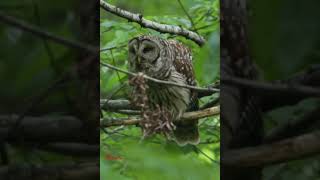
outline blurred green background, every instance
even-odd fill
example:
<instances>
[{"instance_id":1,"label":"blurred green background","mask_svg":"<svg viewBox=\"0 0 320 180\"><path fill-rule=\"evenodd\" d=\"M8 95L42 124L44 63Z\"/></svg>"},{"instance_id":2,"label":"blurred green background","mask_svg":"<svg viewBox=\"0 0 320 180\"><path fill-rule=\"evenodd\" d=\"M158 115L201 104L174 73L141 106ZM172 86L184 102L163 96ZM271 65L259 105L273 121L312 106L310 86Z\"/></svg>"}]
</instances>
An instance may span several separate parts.
<instances>
[{"instance_id":1,"label":"blurred green background","mask_svg":"<svg viewBox=\"0 0 320 180\"><path fill-rule=\"evenodd\" d=\"M250 1L249 33L250 45L253 58L260 69L264 79L268 81L290 78L297 73L304 71L314 65L320 64L320 13L319 9L320 5L320 1L316 0L303 1L295 0L271 0L267 1ZM306 179L311 180L320 180L320 157L315 155L309 158L291 161L271 166L265 168L264 173L264 179L269 180L302 180ZM278 126L292 124L311 111L320 106L319 98L310 98L295 104L275 109L269 112L264 115L266 133L273 128ZM311 130L319 129L319 126L312 126ZM300 130L304 131L307 129L301 128Z\"/></svg>"},{"instance_id":2,"label":"blurred green background","mask_svg":"<svg viewBox=\"0 0 320 180\"><path fill-rule=\"evenodd\" d=\"M105 129L107 132L101 131L101 138L100 142L101 146L100 162L101 176L103 180L115 179L164 180L212 180L220 179L219 169L220 149L220 134L219 115L200 121L201 144L194 146L190 146L180 147L173 143L168 142L161 136L156 136L140 142L141 136L141 131L139 127L118 127ZM204 47L200 47L193 42L182 37L178 37L167 34L161 34L152 30L141 28L138 24L130 23L126 20L115 16L100 9L100 49L116 48L110 50L100 52L101 61L111 64L123 69L127 69L127 42L132 38L138 35L145 34L150 34L160 36L164 38L173 38L182 42L191 48L193 52L196 76L199 86L203 86L215 83L219 80L219 40L220 36L219 29L219 1L215 0L180 0L194 22L195 26L194 28L177 0L137 0L133 1L121 0L112 0L107 2L129 11L142 14L144 18L162 23L181 26L188 29L196 30L200 35L204 36L207 42ZM116 72L101 66L100 71L100 81L101 99L108 99L112 95L111 99L127 99L127 78L124 74ZM218 97L217 95L200 99L200 106ZM103 112L105 117L127 117L127 116L115 113Z\"/></svg>"},{"instance_id":3,"label":"blurred green background","mask_svg":"<svg viewBox=\"0 0 320 180\"><path fill-rule=\"evenodd\" d=\"M81 110L75 108L77 104L73 100L81 97L85 88L83 81L79 82L76 74L61 85L54 85L56 81L64 77L65 73L70 71L71 67L74 67L75 63L81 60L82 52L31 33L9 25L1 21L0 24L0 96L0 115L22 115L40 117L57 117L60 115L83 115ZM88 7L88 3L84 1L69 1L59 0L53 1L31 0L2 0L0 3L0 9L1 13L32 26L36 27L42 31L51 33L63 39L71 40L79 42L84 42L86 38L83 35L83 30L80 23L81 7ZM28 139L30 137L20 137L19 133L14 132L18 137L8 140L7 137L1 137L1 141L5 138L8 143L8 157L11 163L41 164L52 163L59 161L72 161L76 159L69 155L65 155L61 153L47 152L40 147L46 143L51 143L53 139L46 139L47 137L38 137L28 142L24 138ZM6 122L3 120L1 128L5 129ZM47 93L43 94L50 87L54 87ZM35 141L43 138L44 142L37 142ZM1 136L5 136L5 131L3 131ZM40 95L44 95L39 100ZM35 133L35 137L39 134Z\"/></svg>"},{"instance_id":4,"label":"blurred green background","mask_svg":"<svg viewBox=\"0 0 320 180\"><path fill-rule=\"evenodd\" d=\"M0 113L20 113L27 107L34 98L55 82L69 67L72 62L76 59L78 52L62 45L57 44L11 26L0 23L0 83L2 87L0 89ZM69 39L80 39L80 31L77 29L80 27L79 20L77 16L77 11L78 5L73 1L65 1L61 0L55 1L25 0L23 1L13 0L0 1L0 10L9 15L33 25L37 26L46 31L52 32L55 35ZM39 104L34 111L35 114L44 114L48 112L63 112L68 111L68 105L65 100L64 89L58 88L58 90L48 96L46 100Z\"/></svg>"},{"instance_id":5,"label":"blurred green background","mask_svg":"<svg viewBox=\"0 0 320 180\"><path fill-rule=\"evenodd\" d=\"M320 2L316 0L303 1L295 0L294 1L288 0L276 1L278 0L273 0L269 1L250 1L249 33L253 58L259 66L264 74L265 79L269 80L282 79L287 78L313 64L320 64L320 38L319 34L320 30L320 22L319 24L320 13L319 8Z\"/></svg>"}]
</instances>

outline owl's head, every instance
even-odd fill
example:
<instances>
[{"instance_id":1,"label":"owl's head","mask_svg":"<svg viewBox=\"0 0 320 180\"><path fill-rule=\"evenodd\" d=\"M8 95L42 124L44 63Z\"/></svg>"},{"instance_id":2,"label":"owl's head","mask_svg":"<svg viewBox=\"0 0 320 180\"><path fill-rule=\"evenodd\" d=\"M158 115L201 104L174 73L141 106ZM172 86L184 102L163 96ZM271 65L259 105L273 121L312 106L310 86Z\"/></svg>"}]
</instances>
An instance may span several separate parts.
<instances>
[{"instance_id":1,"label":"owl's head","mask_svg":"<svg viewBox=\"0 0 320 180\"><path fill-rule=\"evenodd\" d=\"M128 48L129 52L128 53L129 66L129 70L133 72L142 72L147 75L155 78L162 79L165 77L165 73L169 71L170 67L170 59L167 52L168 51L165 45L165 41L159 37L151 36L144 36L146 35L134 38L129 41Z\"/></svg>"}]
</instances>

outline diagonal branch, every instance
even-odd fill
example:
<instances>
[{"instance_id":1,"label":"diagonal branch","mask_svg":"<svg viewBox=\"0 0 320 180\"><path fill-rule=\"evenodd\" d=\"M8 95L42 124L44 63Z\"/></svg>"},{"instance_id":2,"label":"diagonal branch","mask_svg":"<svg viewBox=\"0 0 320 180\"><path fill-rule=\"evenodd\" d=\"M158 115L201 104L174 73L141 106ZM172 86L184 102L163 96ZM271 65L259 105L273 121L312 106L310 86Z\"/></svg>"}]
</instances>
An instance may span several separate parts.
<instances>
[{"instance_id":1,"label":"diagonal branch","mask_svg":"<svg viewBox=\"0 0 320 180\"><path fill-rule=\"evenodd\" d=\"M100 7L109 12L116 15L126 19L130 21L135 22L139 24L143 27L152 29L162 33L168 33L182 36L195 42L200 46L201 46L205 44L205 39L201 36L194 32L183 28L178 26L162 24L152 21L145 19L142 14L137 14L121 9L101 0L100 1Z\"/></svg>"},{"instance_id":2,"label":"diagonal branch","mask_svg":"<svg viewBox=\"0 0 320 180\"><path fill-rule=\"evenodd\" d=\"M196 33L197 31L197 30L194 22L192 18L187 11L181 1L182 0L178 0L178 2L180 6L184 12L185 14L188 18L192 26L192 31L193 29Z\"/></svg>"},{"instance_id":3,"label":"diagonal branch","mask_svg":"<svg viewBox=\"0 0 320 180\"><path fill-rule=\"evenodd\" d=\"M38 27L28 24L25 22L17 19L13 17L7 15L0 11L0 22L13 26L27 32L29 32L38 36L44 38L48 39L60 44L73 48L81 50L90 52L96 54L100 51L99 48L88 45L81 42L78 42L62 38L51 33L43 30Z\"/></svg>"},{"instance_id":4,"label":"diagonal branch","mask_svg":"<svg viewBox=\"0 0 320 180\"><path fill-rule=\"evenodd\" d=\"M319 142L320 134L319 130L312 133L305 134L297 137L288 139L274 143L270 144L260 145L262 146L244 148L242 149L232 150L223 153L221 163L226 166L249 167L261 167L267 165L284 162L292 160L298 159L320 153L320 140Z\"/></svg>"},{"instance_id":5,"label":"diagonal branch","mask_svg":"<svg viewBox=\"0 0 320 180\"><path fill-rule=\"evenodd\" d=\"M176 83L175 82L165 81L153 78L146 75L143 75L144 78L148 80L152 81L156 83L168 85L176 86L184 88L186 88L194 90L198 92L206 92L210 93L219 92L219 89L218 89L211 87L205 88L193 86ZM126 74L130 76L138 76L138 74L121 69L111 65L107 63L100 62L100 64L109 68Z\"/></svg>"},{"instance_id":6,"label":"diagonal branch","mask_svg":"<svg viewBox=\"0 0 320 180\"><path fill-rule=\"evenodd\" d=\"M288 123L284 123L284 125L280 125L270 130L264 139L264 142L268 142L266 143L277 141L282 139L291 137L299 135L309 131L311 129L316 127L316 123L319 122L320 118L320 106L309 112L307 113L299 119L295 121L291 119L288 120Z\"/></svg>"},{"instance_id":7,"label":"diagonal branch","mask_svg":"<svg viewBox=\"0 0 320 180\"><path fill-rule=\"evenodd\" d=\"M218 106L214 107L213 107L198 111L188 112L184 113L181 118L180 120L187 121L193 121L191 120L199 119L212 116L217 115L220 113L220 107ZM129 117L131 118L123 119L108 119L106 118L101 120L100 122L100 126L103 127L119 126L124 125L138 125L141 120L141 118L135 117Z\"/></svg>"}]
</instances>

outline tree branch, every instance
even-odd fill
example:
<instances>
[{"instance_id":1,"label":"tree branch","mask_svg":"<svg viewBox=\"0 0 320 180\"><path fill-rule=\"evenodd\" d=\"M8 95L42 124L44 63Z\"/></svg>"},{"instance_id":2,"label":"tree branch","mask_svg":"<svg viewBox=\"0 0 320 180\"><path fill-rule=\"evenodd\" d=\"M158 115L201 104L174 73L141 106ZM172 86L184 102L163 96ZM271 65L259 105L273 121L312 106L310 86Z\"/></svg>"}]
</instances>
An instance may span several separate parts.
<instances>
[{"instance_id":1,"label":"tree branch","mask_svg":"<svg viewBox=\"0 0 320 180\"><path fill-rule=\"evenodd\" d=\"M214 107L213 107L198 111L188 112L184 113L181 118L180 120L189 121L196 120L194 119L199 119L212 116L217 115L220 113L220 107L218 106ZM101 120L100 122L100 126L103 127L119 126L124 125L138 125L141 120L141 118L135 117L131 117L127 119L112 119L106 118Z\"/></svg>"},{"instance_id":2,"label":"tree branch","mask_svg":"<svg viewBox=\"0 0 320 180\"><path fill-rule=\"evenodd\" d=\"M50 143L46 145L42 146L40 146L40 148L48 151L59 153L66 155L79 156L83 157L84 156L95 157L99 154L100 150L100 149L99 145L95 145L80 143L67 143L62 142L58 143Z\"/></svg>"},{"instance_id":3,"label":"tree branch","mask_svg":"<svg viewBox=\"0 0 320 180\"><path fill-rule=\"evenodd\" d=\"M301 158L308 156L311 156L315 154L320 153L320 132L319 130L312 133L302 135L294 138L288 139L274 143L270 144L261 145L261 146L245 148L236 150L231 150L223 153L221 163L226 166L247 167L261 167L267 165L284 162Z\"/></svg>"},{"instance_id":4,"label":"tree branch","mask_svg":"<svg viewBox=\"0 0 320 180\"><path fill-rule=\"evenodd\" d=\"M13 133L12 131L12 136L7 137L7 135L11 128L17 121L17 116L15 115L10 116L2 115L0 118L0 137L6 137L8 142L13 143L19 141L22 137L25 142L31 141L40 143L57 142L82 142L87 139L87 129L83 125L82 121L74 117L70 116L56 116L34 117L26 116L23 121L19 125Z\"/></svg>"},{"instance_id":5,"label":"tree branch","mask_svg":"<svg viewBox=\"0 0 320 180\"><path fill-rule=\"evenodd\" d=\"M125 109L136 110L139 109L131 105L130 101L128 100L123 100L121 99L117 100L101 99L100 100L100 107L101 105L102 109L107 110L118 110Z\"/></svg>"},{"instance_id":6,"label":"tree branch","mask_svg":"<svg viewBox=\"0 0 320 180\"><path fill-rule=\"evenodd\" d=\"M101 109L102 109L109 112L116 112L124 114L132 115L136 115L140 114L139 108L136 107L131 104L129 100L120 99L116 100L100 99L100 105ZM215 106L219 103L219 98L217 98L211 101L199 108L199 110L201 110Z\"/></svg>"},{"instance_id":7,"label":"tree branch","mask_svg":"<svg viewBox=\"0 0 320 180\"><path fill-rule=\"evenodd\" d=\"M79 42L74 41L62 38L63 37L59 37L49 32L45 31L44 31L38 27L28 24L27 23L10 16L7 15L0 11L0 21L12 26L13 26L27 32L29 32L43 38L45 38L53 41L66 46L84 51L87 51L95 54L99 53L99 48Z\"/></svg>"},{"instance_id":8,"label":"tree branch","mask_svg":"<svg viewBox=\"0 0 320 180\"><path fill-rule=\"evenodd\" d=\"M79 164L71 163L48 165L37 165L19 164L7 166L0 167L0 179L33 179L37 180L41 179L52 180L86 180L99 179L100 175L99 167L99 163L95 162L88 162Z\"/></svg>"},{"instance_id":9,"label":"tree branch","mask_svg":"<svg viewBox=\"0 0 320 180\"><path fill-rule=\"evenodd\" d=\"M311 97L311 95L302 94L288 93L268 93L270 94L263 95L262 100L263 104L262 108L264 112L266 112L276 108L284 106L293 105L306 98ZM320 88L320 66L315 65L307 68L303 71L287 79L281 80L277 82L281 84L286 84L298 86L302 85L310 87L319 88Z\"/></svg>"},{"instance_id":10,"label":"tree branch","mask_svg":"<svg viewBox=\"0 0 320 180\"><path fill-rule=\"evenodd\" d=\"M123 45L117 46L115 46L107 48L100 49L100 52L109 51L116 49L119 49L127 47L127 44Z\"/></svg>"},{"instance_id":11,"label":"tree branch","mask_svg":"<svg viewBox=\"0 0 320 180\"><path fill-rule=\"evenodd\" d=\"M109 12L116 15L126 19L129 21L135 22L139 24L143 27L152 29L162 33L168 33L182 36L195 42L200 46L204 45L205 41L203 37L192 31L190 31L178 26L162 24L152 21L143 18L143 15L139 14L135 14L125 10L121 9L103 1L104 0L100 0L100 7Z\"/></svg>"},{"instance_id":12,"label":"tree branch","mask_svg":"<svg viewBox=\"0 0 320 180\"><path fill-rule=\"evenodd\" d=\"M272 142L291 137L308 132L312 128L316 127L316 123L319 122L320 118L320 107L318 107L313 110L312 111L307 113L300 119L293 122L293 120L292 119L283 125L278 126L270 130L264 139L264 142Z\"/></svg>"},{"instance_id":13,"label":"tree branch","mask_svg":"<svg viewBox=\"0 0 320 180\"><path fill-rule=\"evenodd\" d=\"M221 84L228 84L235 85L241 87L247 88L250 90L263 95L270 94L281 94L288 95L286 94L306 95L320 97L320 88L316 88L309 86L295 84L271 83L261 82L240 78L233 77L229 77L223 76L225 77L221 77Z\"/></svg>"},{"instance_id":14,"label":"tree branch","mask_svg":"<svg viewBox=\"0 0 320 180\"><path fill-rule=\"evenodd\" d=\"M211 87L205 88L193 86L176 83L175 82L165 81L153 78L146 75L143 75L144 78L153 82L161 84L176 86L180 87L194 90L198 92L206 93L210 93L219 92L219 89L218 89ZM138 76L138 74L124 70L121 69L107 63L100 62L102 65L114 70L124 73L130 76Z\"/></svg>"}]
</instances>

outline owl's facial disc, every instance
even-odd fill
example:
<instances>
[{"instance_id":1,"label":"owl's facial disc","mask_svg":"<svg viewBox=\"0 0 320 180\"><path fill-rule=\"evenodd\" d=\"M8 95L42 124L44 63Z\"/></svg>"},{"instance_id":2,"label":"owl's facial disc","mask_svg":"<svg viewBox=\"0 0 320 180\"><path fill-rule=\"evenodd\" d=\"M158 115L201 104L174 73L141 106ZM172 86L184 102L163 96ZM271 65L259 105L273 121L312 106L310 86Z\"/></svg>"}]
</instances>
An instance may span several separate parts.
<instances>
[{"instance_id":1,"label":"owl's facial disc","mask_svg":"<svg viewBox=\"0 0 320 180\"><path fill-rule=\"evenodd\" d=\"M129 64L129 68L133 68L133 70L136 62L135 61L137 58L138 46L139 48L138 40L136 39L131 39L133 40L129 41L128 46L128 56Z\"/></svg>"},{"instance_id":2,"label":"owl's facial disc","mask_svg":"<svg viewBox=\"0 0 320 180\"><path fill-rule=\"evenodd\" d=\"M130 55L131 54L132 55L136 55L138 50L138 40L136 39L134 39L130 41L128 45Z\"/></svg>"},{"instance_id":3,"label":"owl's facial disc","mask_svg":"<svg viewBox=\"0 0 320 180\"><path fill-rule=\"evenodd\" d=\"M143 61L147 61L141 63L150 63L154 64L158 58L160 53L160 49L156 43L152 41L148 40L143 40L145 41L142 41L140 46L139 49L138 55L140 56L142 62Z\"/></svg>"}]
</instances>

